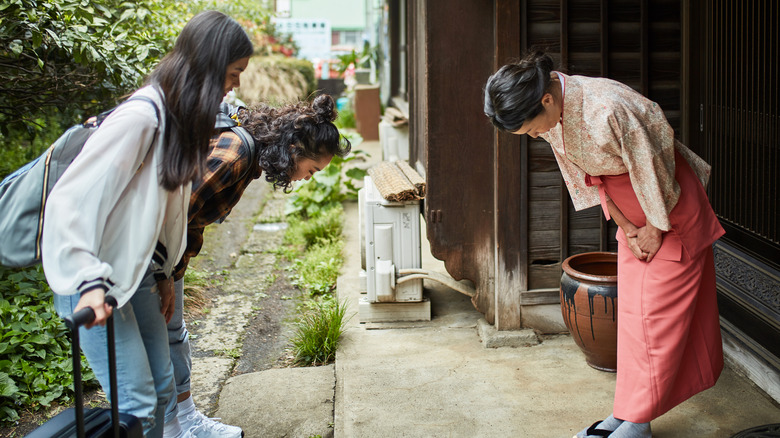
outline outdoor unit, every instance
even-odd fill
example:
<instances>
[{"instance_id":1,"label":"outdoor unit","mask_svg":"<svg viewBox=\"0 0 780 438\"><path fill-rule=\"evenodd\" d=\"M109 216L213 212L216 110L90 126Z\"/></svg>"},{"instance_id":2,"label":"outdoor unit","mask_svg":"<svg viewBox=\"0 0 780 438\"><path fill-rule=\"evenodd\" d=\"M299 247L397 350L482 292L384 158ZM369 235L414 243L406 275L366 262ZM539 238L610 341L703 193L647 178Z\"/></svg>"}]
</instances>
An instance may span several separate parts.
<instances>
[{"instance_id":1,"label":"outdoor unit","mask_svg":"<svg viewBox=\"0 0 780 438\"><path fill-rule=\"evenodd\" d=\"M364 187L359 190L359 211L360 241L362 261L361 282L361 292L365 291L365 296L359 300L360 322L380 323L387 322L427 321L431 319L431 301L423 296L423 279L436 281L473 298L476 292L469 281L456 281L448 275L421 268L420 201L424 194L422 179L404 162L394 164L382 163L369 170L369 175L364 178ZM411 178L399 176L399 172L405 175L412 175ZM399 181L406 178L405 184Z\"/></svg>"},{"instance_id":2,"label":"outdoor unit","mask_svg":"<svg viewBox=\"0 0 780 438\"><path fill-rule=\"evenodd\" d=\"M359 218L361 230L361 252L364 256L364 264L366 285L366 299L367 303L419 302L423 301L423 278L416 278L398 282L401 273L421 269L420 224L420 200L396 202L384 200L369 175L364 178L364 188L359 190Z\"/></svg>"}]
</instances>

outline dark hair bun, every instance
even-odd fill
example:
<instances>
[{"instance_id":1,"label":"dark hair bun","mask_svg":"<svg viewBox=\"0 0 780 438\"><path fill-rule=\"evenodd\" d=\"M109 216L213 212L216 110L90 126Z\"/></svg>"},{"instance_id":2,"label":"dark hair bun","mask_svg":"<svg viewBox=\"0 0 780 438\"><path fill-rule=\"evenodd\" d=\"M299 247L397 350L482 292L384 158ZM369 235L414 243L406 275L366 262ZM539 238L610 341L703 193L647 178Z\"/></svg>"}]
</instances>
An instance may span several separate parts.
<instances>
[{"instance_id":1,"label":"dark hair bun","mask_svg":"<svg viewBox=\"0 0 780 438\"><path fill-rule=\"evenodd\" d=\"M554 63L551 56L541 51L533 51L526 54L526 55L518 64L523 68L529 68L534 67L538 69L542 75L548 75L554 68Z\"/></svg>"},{"instance_id":2,"label":"dark hair bun","mask_svg":"<svg viewBox=\"0 0 780 438\"><path fill-rule=\"evenodd\" d=\"M330 122L336 119L337 113L334 108L335 107L335 103L332 97L326 94L323 94L316 97L312 103L312 107L319 123L326 122Z\"/></svg>"}]
</instances>

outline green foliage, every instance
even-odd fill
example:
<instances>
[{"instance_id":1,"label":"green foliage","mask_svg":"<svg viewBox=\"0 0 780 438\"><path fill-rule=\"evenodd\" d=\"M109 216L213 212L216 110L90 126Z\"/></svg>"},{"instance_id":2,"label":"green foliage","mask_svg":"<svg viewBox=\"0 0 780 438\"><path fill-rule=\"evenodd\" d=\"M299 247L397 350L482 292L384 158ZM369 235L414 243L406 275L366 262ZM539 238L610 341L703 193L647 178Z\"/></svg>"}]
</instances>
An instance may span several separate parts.
<instances>
[{"instance_id":1,"label":"green foliage","mask_svg":"<svg viewBox=\"0 0 780 438\"><path fill-rule=\"evenodd\" d=\"M186 2L171 0L141 0L130 2L123 0L8 0L0 4L0 149L4 158L0 176L26 162L21 157L37 156L69 126L99 112L113 107L122 97L138 87L158 62L173 46L175 39L188 20L197 13L209 9L219 10L237 19L255 39L263 32L276 32L270 20L269 2L252 0L194 0Z\"/></svg>"},{"instance_id":2,"label":"green foliage","mask_svg":"<svg viewBox=\"0 0 780 438\"><path fill-rule=\"evenodd\" d=\"M3 134L8 134L10 130L33 122L33 118L46 108L53 109L78 107L94 109L110 107L124 93L138 86L153 65L172 47L172 43L189 16L186 10L173 1L141 0L134 2L119 0L92 1L86 0L7 0L0 8L3 15L0 25L0 83L4 84L0 100L0 112Z\"/></svg>"},{"instance_id":3,"label":"green foliage","mask_svg":"<svg viewBox=\"0 0 780 438\"><path fill-rule=\"evenodd\" d=\"M73 394L71 347L67 329L54 310L52 294L45 281L42 268L38 267L22 270L12 270L0 267L0 374L0 421L8 423L19 419L19 409L35 410L54 401L69 402ZM90 384L96 384L94 375L82 356L83 381Z\"/></svg>"},{"instance_id":4,"label":"green foliage","mask_svg":"<svg viewBox=\"0 0 780 438\"><path fill-rule=\"evenodd\" d=\"M351 64L356 68L369 68L373 65L376 66L381 55L381 50L379 46L371 47L367 40L364 44L363 50L359 53L353 49L351 53L347 53L342 55L337 55L338 63L334 65L334 69L338 71L339 75L343 75Z\"/></svg>"},{"instance_id":5,"label":"green foliage","mask_svg":"<svg viewBox=\"0 0 780 438\"><path fill-rule=\"evenodd\" d=\"M296 215L288 216L288 228L283 240L285 244L297 246L305 250L319 243L334 241L341 239L343 227L343 207L338 204L326 210L316 217L310 218L308 220Z\"/></svg>"},{"instance_id":6,"label":"green foliage","mask_svg":"<svg viewBox=\"0 0 780 438\"><path fill-rule=\"evenodd\" d=\"M354 110L349 105L349 107L339 110L339 114L338 118L333 123L341 130L346 129L344 128L352 129L356 128L356 120Z\"/></svg>"},{"instance_id":7,"label":"green foliage","mask_svg":"<svg viewBox=\"0 0 780 438\"><path fill-rule=\"evenodd\" d=\"M299 287L312 296L328 294L335 288L338 276L343 263L343 240L336 241L323 241L308 248L304 253L302 257L296 260L292 268L296 272L290 283Z\"/></svg>"},{"instance_id":8,"label":"green foliage","mask_svg":"<svg viewBox=\"0 0 780 438\"><path fill-rule=\"evenodd\" d=\"M183 279L184 284L191 286L205 287L210 285L211 279L213 274L209 272L205 271L199 270L191 266L189 266L185 272Z\"/></svg>"},{"instance_id":9,"label":"green foliage","mask_svg":"<svg viewBox=\"0 0 780 438\"><path fill-rule=\"evenodd\" d=\"M334 360L340 337L343 333L349 318L346 317L347 305L334 299L328 299L316 304L313 309L305 313L297 325L296 334L292 341L297 363L304 365L324 365Z\"/></svg>"},{"instance_id":10,"label":"green foliage","mask_svg":"<svg viewBox=\"0 0 780 438\"><path fill-rule=\"evenodd\" d=\"M362 181L366 173L363 169L353 167L345 170L346 164L366 154L363 150L354 150L346 157L334 156L330 164L316 174L308 181L299 186L288 199L285 211L287 215L299 215L303 217L314 218L343 201L356 199L358 188L353 181Z\"/></svg>"}]
</instances>

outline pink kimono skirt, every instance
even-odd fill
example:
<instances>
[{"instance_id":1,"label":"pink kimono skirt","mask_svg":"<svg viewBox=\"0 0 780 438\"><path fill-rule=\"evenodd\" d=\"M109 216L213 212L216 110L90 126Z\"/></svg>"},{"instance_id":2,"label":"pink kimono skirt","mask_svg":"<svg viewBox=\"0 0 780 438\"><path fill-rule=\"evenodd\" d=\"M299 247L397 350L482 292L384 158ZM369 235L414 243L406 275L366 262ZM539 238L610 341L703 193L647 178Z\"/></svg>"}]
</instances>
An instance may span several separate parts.
<instances>
[{"instance_id":1,"label":"pink kimono skirt","mask_svg":"<svg viewBox=\"0 0 780 438\"><path fill-rule=\"evenodd\" d=\"M618 230L618 327L617 378L613 414L617 418L637 423L649 422L694 395L715 385L723 366L722 344L716 296L715 274L712 245L724 232L712 210L703 187L684 158L677 153L675 177L681 188L680 198L670 215L672 230L664 233L661 248L650 263L637 259L628 247L622 230ZM634 192L628 174L593 178L607 194L626 217L638 228L646 225L646 218Z\"/></svg>"}]
</instances>

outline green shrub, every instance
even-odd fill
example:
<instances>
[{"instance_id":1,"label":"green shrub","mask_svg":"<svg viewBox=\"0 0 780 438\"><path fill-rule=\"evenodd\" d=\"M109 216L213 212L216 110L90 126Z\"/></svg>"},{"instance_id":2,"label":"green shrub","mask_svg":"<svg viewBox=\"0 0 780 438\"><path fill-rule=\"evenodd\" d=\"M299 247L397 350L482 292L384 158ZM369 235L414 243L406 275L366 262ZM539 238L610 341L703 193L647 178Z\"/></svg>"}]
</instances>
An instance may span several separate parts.
<instances>
[{"instance_id":1,"label":"green shrub","mask_svg":"<svg viewBox=\"0 0 780 438\"><path fill-rule=\"evenodd\" d=\"M285 234L284 243L290 245L299 246L304 250L318 243L336 240L340 239L343 228L343 207L338 204L326 210L318 216L307 220L295 215L288 217L288 230Z\"/></svg>"},{"instance_id":2,"label":"green shrub","mask_svg":"<svg viewBox=\"0 0 780 438\"><path fill-rule=\"evenodd\" d=\"M330 164L321 171L315 173L311 179L298 187L288 199L285 211L285 215L299 215L305 218L313 218L344 201L357 199L358 186L353 181L362 181L366 174L365 170L354 167L344 171L347 163L367 153L360 150L354 150L346 157L334 156Z\"/></svg>"},{"instance_id":3,"label":"green shrub","mask_svg":"<svg viewBox=\"0 0 780 438\"><path fill-rule=\"evenodd\" d=\"M52 294L46 283L42 268L39 266L31 269L13 270L0 267L0 364L0 421L8 423L19 419L19 409L36 410L55 401L70 403L73 393L71 346L66 327L54 310ZM96 385L95 377L82 355L81 359L84 382L89 385Z\"/></svg>"},{"instance_id":4,"label":"green shrub","mask_svg":"<svg viewBox=\"0 0 780 438\"><path fill-rule=\"evenodd\" d=\"M296 362L302 365L326 365L334 360L340 337L343 333L349 318L346 317L347 305L331 298L318 303L310 310L303 315L297 326L296 334L292 341L294 349Z\"/></svg>"},{"instance_id":5,"label":"green shrub","mask_svg":"<svg viewBox=\"0 0 780 438\"><path fill-rule=\"evenodd\" d=\"M338 111L338 118L333 123L340 129L352 129L356 128L356 122L354 110L349 106L348 106Z\"/></svg>"},{"instance_id":6,"label":"green shrub","mask_svg":"<svg viewBox=\"0 0 780 438\"><path fill-rule=\"evenodd\" d=\"M290 282L294 285L298 286L310 295L323 295L331 292L335 287L338 276L343 263L343 240L336 241L326 241L312 246L306 250L302 257L295 262L292 268L296 273Z\"/></svg>"}]
</instances>

